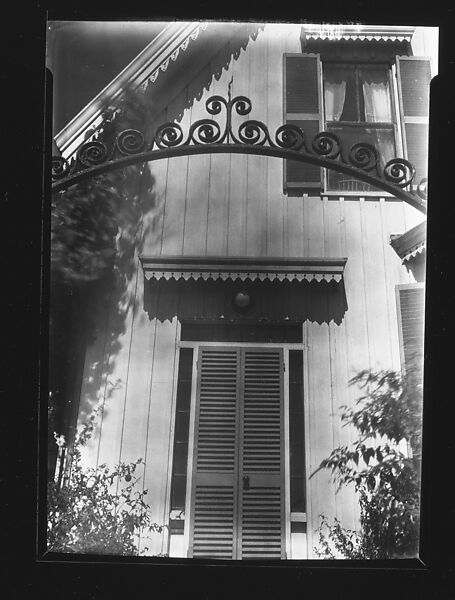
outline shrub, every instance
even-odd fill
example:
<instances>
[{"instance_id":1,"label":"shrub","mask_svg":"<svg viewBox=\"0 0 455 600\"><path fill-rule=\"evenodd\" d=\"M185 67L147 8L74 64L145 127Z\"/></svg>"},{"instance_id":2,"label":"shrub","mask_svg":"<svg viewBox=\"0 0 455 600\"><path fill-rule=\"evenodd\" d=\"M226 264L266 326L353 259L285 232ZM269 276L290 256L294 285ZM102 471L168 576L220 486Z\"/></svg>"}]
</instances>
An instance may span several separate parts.
<instances>
[{"instance_id":1,"label":"shrub","mask_svg":"<svg viewBox=\"0 0 455 600\"><path fill-rule=\"evenodd\" d=\"M136 474L136 468L142 462L140 458L134 462L128 463L121 462L112 469L103 463L94 468L83 468L81 458L81 447L85 445L93 430L94 418L91 418L78 436L68 456L69 473L63 484L53 481L48 484L47 547L49 552L70 553L84 553L126 555L136 555L145 553L149 548L138 549L138 538L141 533L161 532L163 527L153 522L149 507L146 502L147 490L135 489L139 478ZM64 440L56 435L56 442L63 447Z\"/></svg>"},{"instance_id":2,"label":"shrub","mask_svg":"<svg viewBox=\"0 0 455 600\"><path fill-rule=\"evenodd\" d=\"M353 484L360 500L360 522L361 528L359 532L344 529L337 519L331 525L323 514L319 530L319 547L314 549L318 556L328 558L339 556L350 559L355 558L379 559L415 557L418 553L419 534L422 389L414 373L402 379L396 372L386 371L375 373L363 371L350 381L359 385L367 392L357 402L355 410L343 406L342 420L344 424L354 426L359 434L358 439L350 446L341 446L333 450L313 475L322 468L330 468L334 480L339 486ZM402 452L403 440L407 443L408 451Z\"/></svg>"}]
</instances>

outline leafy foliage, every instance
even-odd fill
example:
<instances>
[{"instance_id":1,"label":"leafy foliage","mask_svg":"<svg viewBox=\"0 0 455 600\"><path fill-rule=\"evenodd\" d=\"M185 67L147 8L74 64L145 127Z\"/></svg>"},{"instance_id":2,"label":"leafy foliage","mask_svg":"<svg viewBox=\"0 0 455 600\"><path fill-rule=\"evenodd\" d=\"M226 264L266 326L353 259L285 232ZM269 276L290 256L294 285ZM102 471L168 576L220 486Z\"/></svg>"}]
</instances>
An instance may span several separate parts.
<instances>
[{"instance_id":1,"label":"leafy foliage","mask_svg":"<svg viewBox=\"0 0 455 600\"><path fill-rule=\"evenodd\" d=\"M69 282L78 283L97 280L109 269L113 267L116 254L119 250L116 240L120 228L124 229L127 223L134 228L141 217L145 194L143 188L152 186L152 179L149 170L142 165L137 165L90 178L70 187L65 191L53 195L51 207L51 268ZM108 148L112 147L119 132L129 128L135 128L142 132L147 140L151 126L151 114L145 98L144 92L127 90L118 104L106 110L99 130L96 134L96 139L106 144ZM88 131L87 138L94 133Z\"/></svg>"},{"instance_id":2,"label":"leafy foliage","mask_svg":"<svg viewBox=\"0 0 455 600\"><path fill-rule=\"evenodd\" d=\"M354 426L360 437L350 446L341 446L333 450L312 476L321 469L329 468L338 487L352 483L359 496L361 533L344 529L336 518L332 526L322 514L319 530L319 548L314 549L320 557L333 558L340 555L345 558L365 558L374 559L415 557L418 551L420 495L421 427L422 393L417 373L408 373L406 379L391 371L375 373L363 371L350 381L360 386L367 393L358 399L355 410L343 406L342 420L344 424ZM403 444L407 445L409 451L402 451Z\"/></svg>"},{"instance_id":3,"label":"leafy foliage","mask_svg":"<svg viewBox=\"0 0 455 600\"><path fill-rule=\"evenodd\" d=\"M136 469L143 459L128 463L121 462L112 469L103 463L95 468L84 468L81 463L81 447L85 445L93 430L95 415L92 415L78 436L70 454L71 471L68 480L63 486L53 481L48 484L48 509L47 542L48 550L52 552L71 553L87 553L125 555L138 555L137 545L138 535L145 532L161 532L163 528L152 521L149 507L146 502L147 489L141 491L135 488L139 478L136 474ZM55 435L58 445L62 444L62 438ZM143 548L141 554L148 549Z\"/></svg>"}]
</instances>

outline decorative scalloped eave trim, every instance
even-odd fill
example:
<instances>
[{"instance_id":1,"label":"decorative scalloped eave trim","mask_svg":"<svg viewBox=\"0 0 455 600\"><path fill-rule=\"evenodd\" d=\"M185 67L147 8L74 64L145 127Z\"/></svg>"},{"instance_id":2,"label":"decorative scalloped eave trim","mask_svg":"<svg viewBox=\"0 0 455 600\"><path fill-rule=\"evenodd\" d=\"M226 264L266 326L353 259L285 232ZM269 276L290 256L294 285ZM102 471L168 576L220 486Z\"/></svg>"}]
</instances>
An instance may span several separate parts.
<instances>
[{"instance_id":1,"label":"decorative scalloped eave trim","mask_svg":"<svg viewBox=\"0 0 455 600\"><path fill-rule=\"evenodd\" d=\"M248 280L253 281L285 281L283 280L300 282L304 280L309 281L334 281L338 283L342 280L342 274L338 273L286 273L240 272L235 271L231 272L179 271L149 271L145 270L145 277L148 281L152 279L159 280L163 279L168 280L173 279L177 281L181 279L187 281L191 279L195 281L200 280L218 280L220 279L224 281L229 279L234 281L238 279L242 281Z\"/></svg>"},{"instance_id":2,"label":"decorative scalloped eave trim","mask_svg":"<svg viewBox=\"0 0 455 600\"><path fill-rule=\"evenodd\" d=\"M420 254L425 250L426 250L426 244L425 242L421 242L420 244L414 247L411 251L407 252L405 256L402 259L402 263L404 263L410 260Z\"/></svg>"},{"instance_id":3,"label":"decorative scalloped eave trim","mask_svg":"<svg viewBox=\"0 0 455 600\"><path fill-rule=\"evenodd\" d=\"M315 34L307 34L305 39L336 40L350 40L371 41L375 40L392 41L410 41L411 36L405 35L367 35L345 34L331 34L327 35Z\"/></svg>"},{"instance_id":4,"label":"decorative scalloped eave trim","mask_svg":"<svg viewBox=\"0 0 455 600\"><path fill-rule=\"evenodd\" d=\"M207 29L208 22L202 22L197 26L195 30L188 35L171 53L152 73L140 86L141 89L145 89L149 83L155 83L160 73L166 71L171 61L175 63L181 51L185 52L188 47L190 39L194 41L198 38L200 31Z\"/></svg>"}]
</instances>

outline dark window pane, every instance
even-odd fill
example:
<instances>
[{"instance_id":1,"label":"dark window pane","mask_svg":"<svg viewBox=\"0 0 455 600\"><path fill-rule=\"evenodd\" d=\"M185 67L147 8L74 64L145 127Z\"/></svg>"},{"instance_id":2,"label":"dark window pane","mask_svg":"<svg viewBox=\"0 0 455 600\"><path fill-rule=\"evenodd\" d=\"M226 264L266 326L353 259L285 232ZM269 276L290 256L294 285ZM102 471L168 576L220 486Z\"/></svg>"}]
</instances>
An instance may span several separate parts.
<instances>
[{"instance_id":1,"label":"dark window pane","mask_svg":"<svg viewBox=\"0 0 455 600\"><path fill-rule=\"evenodd\" d=\"M290 371L289 376L290 382L302 383L303 379L303 352L299 350L289 350L289 367Z\"/></svg>"},{"instance_id":2,"label":"dark window pane","mask_svg":"<svg viewBox=\"0 0 455 600\"><path fill-rule=\"evenodd\" d=\"M171 519L169 524L170 528L170 533L174 535L183 535L184 533L184 527L185 521L182 519Z\"/></svg>"},{"instance_id":3,"label":"dark window pane","mask_svg":"<svg viewBox=\"0 0 455 600\"><path fill-rule=\"evenodd\" d=\"M305 462L304 445L292 445L290 449L290 455L291 477L303 477L305 472Z\"/></svg>"},{"instance_id":4,"label":"dark window pane","mask_svg":"<svg viewBox=\"0 0 455 600\"><path fill-rule=\"evenodd\" d=\"M328 125L328 130L336 134L342 142L343 159L349 163L349 150L355 144L365 142L372 145L376 148L379 160L378 161L380 168L383 168L387 162L396 156L394 133L392 127L381 127L371 128L360 126L335 126ZM329 169L327 170L328 182L328 190L347 191L378 191L375 187L370 184L361 181L351 176Z\"/></svg>"},{"instance_id":5,"label":"dark window pane","mask_svg":"<svg viewBox=\"0 0 455 600\"><path fill-rule=\"evenodd\" d=\"M290 459L290 466L291 478L290 482L291 490L291 511L305 511L305 463L304 432L304 415L303 410L304 406L303 389L303 352L300 350L289 350L289 391Z\"/></svg>"},{"instance_id":6,"label":"dark window pane","mask_svg":"<svg viewBox=\"0 0 455 600\"><path fill-rule=\"evenodd\" d=\"M171 500L171 510L183 510L185 507L186 485L186 476L181 475L177 475L173 477L172 485Z\"/></svg>"},{"instance_id":7,"label":"dark window pane","mask_svg":"<svg viewBox=\"0 0 455 600\"><path fill-rule=\"evenodd\" d=\"M182 412L178 411L176 415L175 440L175 442L182 442L188 440L189 430L189 412Z\"/></svg>"},{"instance_id":8,"label":"dark window pane","mask_svg":"<svg viewBox=\"0 0 455 600\"><path fill-rule=\"evenodd\" d=\"M193 350L192 348L191 348L181 348L179 355L179 375L178 373L179 380L191 381L192 377Z\"/></svg>"},{"instance_id":9,"label":"dark window pane","mask_svg":"<svg viewBox=\"0 0 455 600\"><path fill-rule=\"evenodd\" d=\"M303 444L304 436L304 430L303 413L296 413L290 417L290 436L291 444Z\"/></svg>"},{"instance_id":10,"label":"dark window pane","mask_svg":"<svg viewBox=\"0 0 455 600\"><path fill-rule=\"evenodd\" d=\"M290 413L293 414L300 412L303 412L303 388L302 384L292 383L289 386L289 403Z\"/></svg>"},{"instance_id":11,"label":"dark window pane","mask_svg":"<svg viewBox=\"0 0 455 600\"><path fill-rule=\"evenodd\" d=\"M294 521L296 522L291 522L291 533L306 533L307 531L307 523L302 521Z\"/></svg>"},{"instance_id":12,"label":"dark window pane","mask_svg":"<svg viewBox=\"0 0 455 600\"><path fill-rule=\"evenodd\" d=\"M305 512L306 509L305 504L305 498L304 479L292 477L290 481L291 511L294 512Z\"/></svg>"},{"instance_id":13,"label":"dark window pane","mask_svg":"<svg viewBox=\"0 0 455 600\"><path fill-rule=\"evenodd\" d=\"M177 410L182 411L190 411L191 393L191 389L192 381L179 381L177 389Z\"/></svg>"},{"instance_id":14,"label":"dark window pane","mask_svg":"<svg viewBox=\"0 0 455 600\"><path fill-rule=\"evenodd\" d=\"M174 475L185 475L187 471L188 442L180 442L175 444L174 448L173 463L173 471Z\"/></svg>"}]
</instances>

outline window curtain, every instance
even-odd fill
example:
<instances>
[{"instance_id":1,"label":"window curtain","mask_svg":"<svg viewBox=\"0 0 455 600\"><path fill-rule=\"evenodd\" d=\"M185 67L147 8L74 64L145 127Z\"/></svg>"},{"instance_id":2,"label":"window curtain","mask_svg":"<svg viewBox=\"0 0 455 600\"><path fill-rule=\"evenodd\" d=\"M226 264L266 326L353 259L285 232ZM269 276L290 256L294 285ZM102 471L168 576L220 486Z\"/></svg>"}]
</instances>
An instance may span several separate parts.
<instances>
[{"instance_id":1,"label":"window curtain","mask_svg":"<svg viewBox=\"0 0 455 600\"><path fill-rule=\"evenodd\" d=\"M346 91L346 81L342 81L338 83L334 82L326 83L325 92L325 98L326 120L329 121L339 121L343 109Z\"/></svg>"},{"instance_id":2,"label":"window curtain","mask_svg":"<svg viewBox=\"0 0 455 600\"><path fill-rule=\"evenodd\" d=\"M353 74L353 69L346 66L336 66L328 65L325 67L324 80L324 89L325 115L326 121L339 121L345 106L347 81L351 81Z\"/></svg>"},{"instance_id":3,"label":"window curtain","mask_svg":"<svg viewBox=\"0 0 455 600\"><path fill-rule=\"evenodd\" d=\"M359 80L363 94L365 110L365 118L366 122L392 122L392 113L388 74L384 67L371 65L367 68L359 68Z\"/></svg>"}]
</instances>

